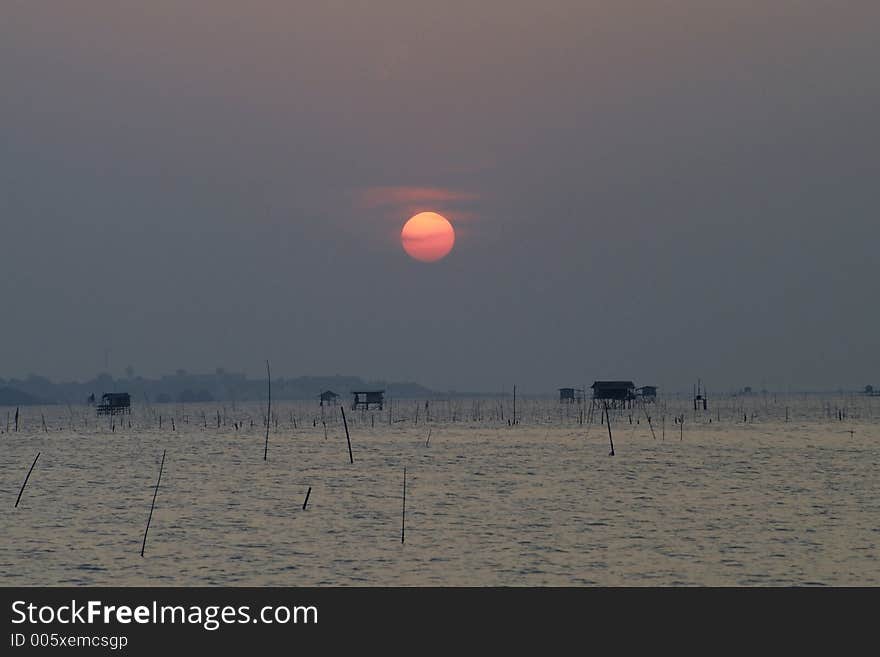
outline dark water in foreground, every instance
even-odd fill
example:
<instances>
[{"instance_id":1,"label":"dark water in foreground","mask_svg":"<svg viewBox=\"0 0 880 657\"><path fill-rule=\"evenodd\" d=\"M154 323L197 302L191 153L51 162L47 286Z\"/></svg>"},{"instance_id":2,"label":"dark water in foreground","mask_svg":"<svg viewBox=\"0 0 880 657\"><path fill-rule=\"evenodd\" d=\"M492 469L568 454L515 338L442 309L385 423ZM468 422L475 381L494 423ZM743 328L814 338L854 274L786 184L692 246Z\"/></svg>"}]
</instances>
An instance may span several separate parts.
<instances>
[{"instance_id":1,"label":"dark water in foreground","mask_svg":"<svg viewBox=\"0 0 880 657\"><path fill-rule=\"evenodd\" d=\"M429 448L424 421L350 415L355 465L349 463L344 431L336 421L313 427L314 405L281 405L270 439L268 463L263 461L263 428L216 427L216 406L181 411L177 406L155 407L112 433L104 419L97 427L91 409L32 408L25 431L0 435L0 576L4 585L102 584L107 585L738 585L880 585L880 409L865 408L843 423L812 408L791 406L792 421L785 423L778 408L747 424L730 417L687 417L682 441L668 407L663 441L658 408L654 412L655 440L643 416L614 418L615 458L609 458L607 430L599 424L584 426L548 402L534 404L524 423L512 428L500 422L433 420ZM144 559L139 553L163 448L167 456ZM407 467L406 545L400 543L403 465ZM17 510L12 507L36 451L42 452ZM162 431L155 426L156 412L166 413ZM309 486L313 489L306 512L301 507ZM171 414L178 414L174 431L167 425ZM42 430L41 412L46 414L48 433ZM245 410L259 418L258 404Z\"/></svg>"}]
</instances>

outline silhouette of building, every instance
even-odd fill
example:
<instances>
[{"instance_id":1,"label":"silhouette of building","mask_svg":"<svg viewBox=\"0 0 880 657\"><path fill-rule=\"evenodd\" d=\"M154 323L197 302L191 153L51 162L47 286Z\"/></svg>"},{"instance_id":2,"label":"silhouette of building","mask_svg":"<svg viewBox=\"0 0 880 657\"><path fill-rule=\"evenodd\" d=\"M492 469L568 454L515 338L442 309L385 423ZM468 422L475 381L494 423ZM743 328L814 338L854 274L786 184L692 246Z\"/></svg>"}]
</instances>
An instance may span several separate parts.
<instances>
[{"instance_id":1,"label":"silhouette of building","mask_svg":"<svg viewBox=\"0 0 880 657\"><path fill-rule=\"evenodd\" d=\"M319 395L320 405L324 407L325 403L329 405L331 404L336 405L339 395L334 392L330 390L326 390Z\"/></svg>"},{"instance_id":2,"label":"silhouette of building","mask_svg":"<svg viewBox=\"0 0 880 657\"><path fill-rule=\"evenodd\" d=\"M129 393L106 393L102 395L101 403L96 406L97 415L105 415L130 414L131 410L131 402Z\"/></svg>"},{"instance_id":3,"label":"silhouette of building","mask_svg":"<svg viewBox=\"0 0 880 657\"><path fill-rule=\"evenodd\" d=\"M694 395L693 402L695 411L699 410L700 405L704 411L708 409L708 397L706 389L702 384L701 380L698 380L698 382L694 387Z\"/></svg>"},{"instance_id":4,"label":"silhouette of building","mask_svg":"<svg viewBox=\"0 0 880 657\"><path fill-rule=\"evenodd\" d=\"M642 386L637 389L637 392L641 400L647 403L652 403L656 401L658 386Z\"/></svg>"},{"instance_id":5,"label":"silhouette of building","mask_svg":"<svg viewBox=\"0 0 880 657\"><path fill-rule=\"evenodd\" d=\"M352 391L353 397L352 409L355 410L360 407L360 408L369 409L371 405L377 406L379 410L382 410L384 406L384 390L378 391Z\"/></svg>"},{"instance_id":6,"label":"silhouette of building","mask_svg":"<svg viewBox=\"0 0 880 657\"><path fill-rule=\"evenodd\" d=\"M597 406L602 406L607 404L609 408L623 408L632 407L632 403L636 398L636 392L634 382L628 381L595 381L590 388L593 390L593 404Z\"/></svg>"},{"instance_id":7,"label":"silhouette of building","mask_svg":"<svg viewBox=\"0 0 880 657\"><path fill-rule=\"evenodd\" d=\"M581 403L584 398L584 392L582 389L574 388L559 388L559 401L562 403Z\"/></svg>"}]
</instances>

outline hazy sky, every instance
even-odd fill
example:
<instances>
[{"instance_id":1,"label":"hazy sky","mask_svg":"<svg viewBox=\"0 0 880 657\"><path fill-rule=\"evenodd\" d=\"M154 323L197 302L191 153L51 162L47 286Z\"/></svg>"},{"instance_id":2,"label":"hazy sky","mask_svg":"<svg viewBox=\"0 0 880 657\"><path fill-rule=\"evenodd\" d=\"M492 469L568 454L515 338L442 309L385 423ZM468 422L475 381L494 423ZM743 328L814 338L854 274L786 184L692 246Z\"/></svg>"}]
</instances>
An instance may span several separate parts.
<instances>
[{"instance_id":1,"label":"hazy sky","mask_svg":"<svg viewBox=\"0 0 880 657\"><path fill-rule=\"evenodd\" d=\"M713 389L880 385L880 1L813 0L396 1L140 0L3 0L0 23L0 376L83 378L103 370L107 348L113 375L130 365L143 376L226 367L259 376L267 357L278 375L353 373L370 378L411 379L439 389L540 391L622 377L682 390L701 376ZM435 265L410 261L399 244L399 230L413 210L438 210L454 223L458 238L453 254Z\"/></svg>"}]
</instances>

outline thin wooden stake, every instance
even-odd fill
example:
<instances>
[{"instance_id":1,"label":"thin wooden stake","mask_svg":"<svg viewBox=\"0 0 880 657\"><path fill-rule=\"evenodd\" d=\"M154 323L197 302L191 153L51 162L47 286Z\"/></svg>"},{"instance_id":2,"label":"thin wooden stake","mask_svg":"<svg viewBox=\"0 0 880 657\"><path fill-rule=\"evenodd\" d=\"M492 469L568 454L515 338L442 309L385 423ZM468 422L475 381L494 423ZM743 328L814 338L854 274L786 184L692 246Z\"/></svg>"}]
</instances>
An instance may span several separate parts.
<instances>
[{"instance_id":1,"label":"thin wooden stake","mask_svg":"<svg viewBox=\"0 0 880 657\"><path fill-rule=\"evenodd\" d=\"M429 430L426 441L425 446L428 447L429 445L430 437L431 439L432 428L429 428Z\"/></svg>"},{"instance_id":2,"label":"thin wooden stake","mask_svg":"<svg viewBox=\"0 0 880 657\"><path fill-rule=\"evenodd\" d=\"M643 410L647 419L649 426L650 429L654 440L656 440L656 435L653 428L651 419L650 415L647 414L647 410L643 407Z\"/></svg>"},{"instance_id":3,"label":"thin wooden stake","mask_svg":"<svg viewBox=\"0 0 880 657\"><path fill-rule=\"evenodd\" d=\"M15 504L15 508L17 508L19 504L21 498L26 485L40 455L40 452L38 452L26 476L21 488Z\"/></svg>"},{"instance_id":4,"label":"thin wooden stake","mask_svg":"<svg viewBox=\"0 0 880 657\"><path fill-rule=\"evenodd\" d=\"M405 541L405 521L406 499L406 467L404 467L403 490L402 520L401 531L401 543L403 544Z\"/></svg>"},{"instance_id":5,"label":"thin wooden stake","mask_svg":"<svg viewBox=\"0 0 880 657\"><path fill-rule=\"evenodd\" d=\"M607 402L604 402L604 409L605 413L606 425L608 430L609 440L611 446L611 450L608 456L614 456L615 454L610 423L610 415L608 411L608 406Z\"/></svg>"},{"instance_id":6,"label":"thin wooden stake","mask_svg":"<svg viewBox=\"0 0 880 657\"><path fill-rule=\"evenodd\" d=\"M166 450L163 450L163 454L156 486L154 492L154 496L151 505L150 513L149 514L142 545L142 549L140 554L143 558L148 533L159 487L163 470L166 453Z\"/></svg>"},{"instance_id":7,"label":"thin wooden stake","mask_svg":"<svg viewBox=\"0 0 880 657\"><path fill-rule=\"evenodd\" d=\"M346 417L344 411L344 407L340 406L341 411L345 429L348 446L349 453L350 457L350 463L353 464L353 458L351 445L350 438Z\"/></svg>"},{"instance_id":8,"label":"thin wooden stake","mask_svg":"<svg viewBox=\"0 0 880 657\"><path fill-rule=\"evenodd\" d=\"M309 487L303 505L302 509L305 511L307 506L312 488L313 487Z\"/></svg>"},{"instance_id":9,"label":"thin wooden stake","mask_svg":"<svg viewBox=\"0 0 880 657\"><path fill-rule=\"evenodd\" d=\"M271 407L271 380L269 360L267 359L266 363L267 367L268 394L266 424L266 431L264 453L264 461L268 460L267 459L268 444L270 427Z\"/></svg>"},{"instance_id":10,"label":"thin wooden stake","mask_svg":"<svg viewBox=\"0 0 880 657\"><path fill-rule=\"evenodd\" d=\"M516 385L514 385L513 388L513 424L515 425L517 420L516 419Z\"/></svg>"}]
</instances>

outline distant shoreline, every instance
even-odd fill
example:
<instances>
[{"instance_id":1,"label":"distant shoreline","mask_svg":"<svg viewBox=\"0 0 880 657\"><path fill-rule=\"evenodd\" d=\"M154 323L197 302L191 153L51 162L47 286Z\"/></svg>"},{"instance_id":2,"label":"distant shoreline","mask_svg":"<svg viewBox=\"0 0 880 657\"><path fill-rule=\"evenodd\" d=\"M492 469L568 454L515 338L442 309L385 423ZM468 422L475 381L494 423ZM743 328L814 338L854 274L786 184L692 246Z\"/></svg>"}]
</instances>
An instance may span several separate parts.
<instances>
[{"instance_id":1,"label":"distant shoreline","mask_svg":"<svg viewBox=\"0 0 880 657\"><path fill-rule=\"evenodd\" d=\"M90 395L98 397L107 392L128 392L136 400L153 403L243 402L264 400L266 395L266 378L249 379L245 374L219 369L209 374L193 374L183 370L153 379L133 375L117 379L106 373L86 381L54 382L45 377L32 375L25 379L0 379L0 406L71 404L85 403ZM438 399L499 396L498 393L435 391L414 382L400 382L364 379L358 376L335 375L329 376L272 377L272 393L274 400L317 400L322 392L330 390L347 397L353 390L382 389L390 399Z\"/></svg>"},{"instance_id":2,"label":"distant shoreline","mask_svg":"<svg viewBox=\"0 0 880 657\"><path fill-rule=\"evenodd\" d=\"M92 393L98 398L106 392L129 392L133 400L157 404L166 403L197 403L262 401L266 395L266 378L248 379L245 374L220 369L208 374L192 374L183 370L153 379L133 375L117 379L106 373L82 382L54 382L45 377L32 375L25 379L0 379L0 406L30 406L64 404L84 404ZM272 379L273 398L285 401L317 401L321 393L328 390L335 392L344 400L349 398L353 390L384 389L387 399L421 399L438 401L452 399L500 399L512 396L512 386L502 391L436 391L415 382L393 382L365 379L358 376L334 375L330 376L303 376L291 378L280 377ZM878 396L878 392L867 385L851 389L767 390L737 390L719 391L716 395L727 397L758 397L768 395L823 395L834 394ZM520 391L521 398L550 399L557 395L556 389L537 392ZM660 396L668 399L688 397L691 391L670 391L661 389Z\"/></svg>"}]
</instances>

